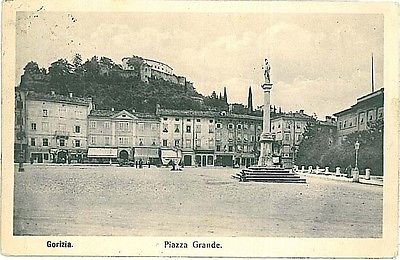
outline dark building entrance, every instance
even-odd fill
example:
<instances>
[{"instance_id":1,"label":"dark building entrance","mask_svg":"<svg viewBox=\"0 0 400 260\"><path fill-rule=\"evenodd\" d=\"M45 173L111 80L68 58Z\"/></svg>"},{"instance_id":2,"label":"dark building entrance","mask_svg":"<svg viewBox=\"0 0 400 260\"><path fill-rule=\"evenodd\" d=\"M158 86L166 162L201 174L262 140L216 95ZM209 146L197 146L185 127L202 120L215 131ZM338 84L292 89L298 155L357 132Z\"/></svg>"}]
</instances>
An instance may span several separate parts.
<instances>
[{"instance_id":1,"label":"dark building entrance","mask_svg":"<svg viewBox=\"0 0 400 260\"><path fill-rule=\"evenodd\" d=\"M67 152L65 151L59 151L57 157L57 163L66 163L67 161Z\"/></svg>"},{"instance_id":2,"label":"dark building entrance","mask_svg":"<svg viewBox=\"0 0 400 260\"><path fill-rule=\"evenodd\" d=\"M233 156L231 155L217 155L216 158L216 165L221 166L233 166Z\"/></svg>"},{"instance_id":3,"label":"dark building entrance","mask_svg":"<svg viewBox=\"0 0 400 260\"><path fill-rule=\"evenodd\" d=\"M43 163L43 154L41 153L33 153L31 154L31 158L32 158L34 162L41 163Z\"/></svg>"},{"instance_id":4,"label":"dark building entrance","mask_svg":"<svg viewBox=\"0 0 400 260\"><path fill-rule=\"evenodd\" d=\"M184 166L191 166L192 164L192 156L190 155L184 155Z\"/></svg>"},{"instance_id":5,"label":"dark building entrance","mask_svg":"<svg viewBox=\"0 0 400 260\"><path fill-rule=\"evenodd\" d=\"M206 166L207 164L207 160L206 156L202 156L202 166Z\"/></svg>"},{"instance_id":6,"label":"dark building entrance","mask_svg":"<svg viewBox=\"0 0 400 260\"><path fill-rule=\"evenodd\" d=\"M126 150L122 150L121 152L120 150L119 157L120 159L124 160L128 160L129 156L129 154Z\"/></svg>"}]
</instances>

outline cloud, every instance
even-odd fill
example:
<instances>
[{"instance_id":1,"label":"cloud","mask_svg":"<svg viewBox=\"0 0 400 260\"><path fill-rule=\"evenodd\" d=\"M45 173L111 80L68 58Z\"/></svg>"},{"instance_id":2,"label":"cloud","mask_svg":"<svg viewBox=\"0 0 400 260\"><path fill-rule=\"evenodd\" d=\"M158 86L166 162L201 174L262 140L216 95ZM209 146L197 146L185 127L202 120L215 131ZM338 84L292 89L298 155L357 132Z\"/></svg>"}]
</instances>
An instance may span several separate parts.
<instances>
[{"instance_id":1,"label":"cloud","mask_svg":"<svg viewBox=\"0 0 400 260\"><path fill-rule=\"evenodd\" d=\"M383 77L383 17L376 15L357 15L277 14L273 15L257 14L217 14L183 13L178 16L172 13L92 13L82 13L72 14L78 21L72 24L67 14L43 12L39 20L28 18L30 14L25 14L17 25L17 81L25 64L31 60L38 61L40 66L46 67L57 58L72 58L73 54L80 53L85 59L94 56L108 56L118 63L125 56L137 55L162 61L173 67L176 74L185 76L194 83L197 90L206 95L214 90L218 92L227 87L230 102L247 102L248 86L252 86L255 106L262 104L262 91L260 87L263 81L262 63L265 57L269 58L271 66L271 77L275 83L272 94L272 102L281 106L286 110L298 110L303 108L311 113L315 112L321 117L345 108L370 89L370 60L371 52L375 53L376 86L381 86Z\"/></svg>"}]
</instances>

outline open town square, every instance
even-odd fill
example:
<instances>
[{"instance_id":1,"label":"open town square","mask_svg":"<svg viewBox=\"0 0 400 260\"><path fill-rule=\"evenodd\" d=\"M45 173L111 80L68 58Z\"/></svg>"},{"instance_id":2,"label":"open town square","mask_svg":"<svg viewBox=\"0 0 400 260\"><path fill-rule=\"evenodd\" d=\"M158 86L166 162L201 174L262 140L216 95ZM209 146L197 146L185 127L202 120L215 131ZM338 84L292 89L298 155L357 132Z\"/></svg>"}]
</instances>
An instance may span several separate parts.
<instances>
[{"instance_id":1,"label":"open town square","mask_svg":"<svg viewBox=\"0 0 400 260\"><path fill-rule=\"evenodd\" d=\"M18 59L14 97L13 146L14 172L13 215L13 235L21 236L258 237L331 238L382 238L384 213L383 189L388 163L384 164L384 133L389 134L392 107L387 106L392 89L383 83L383 16L372 14L354 18L338 15L308 17L302 14L270 16L260 13L243 16L235 13L208 15L202 13L186 15L163 14L161 18L151 13L119 14L94 14L68 13L65 17L50 13L40 14L42 20L21 11L18 17L17 49L22 50ZM51 56L36 43L54 37L42 35L41 30L55 21L54 28L64 27L62 18L66 28L80 28L82 46L63 52L65 46L59 46ZM109 39L110 45L105 49L85 45L88 37L101 45L97 39ZM144 41L156 32L160 41ZM166 21L176 23L176 27L167 25Z\"/></svg>"},{"instance_id":2,"label":"open town square","mask_svg":"<svg viewBox=\"0 0 400 260\"><path fill-rule=\"evenodd\" d=\"M240 169L226 168L193 168L186 167L181 171L173 171L169 168L144 167L140 169L133 167L75 165L45 165L36 164L25 166L25 172L15 172L14 217L14 235L85 235L148 236L250 236L267 237L271 236L292 237L382 237L382 224L383 188L378 186L313 177L307 177L307 184L239 182L230 177Z\"/></svg>"}]
</instances>

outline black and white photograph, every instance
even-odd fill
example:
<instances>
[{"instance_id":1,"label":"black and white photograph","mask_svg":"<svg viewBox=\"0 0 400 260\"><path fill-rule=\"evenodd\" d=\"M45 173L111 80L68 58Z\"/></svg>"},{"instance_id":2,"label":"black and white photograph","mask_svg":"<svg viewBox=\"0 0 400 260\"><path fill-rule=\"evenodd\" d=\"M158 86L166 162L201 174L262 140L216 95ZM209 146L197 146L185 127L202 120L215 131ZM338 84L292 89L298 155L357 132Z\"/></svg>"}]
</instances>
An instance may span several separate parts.
<instances>
[{"instance_id":1,"label":"black and white photograph","mask_svg":"<svg viewBox=\"0 0 400 260\"><path fill-rule=\"evenodd\" d=\"M175 10L164 2L165 11L151 10L152 5L126 11L61 9L38 4L27 5L25 1L16 1L14 8L14 54L7 85L3 85L3 115L7 106L11 124L2 126L11 133L6 139L4 132L2 154L8 154L10 167L2 173L11 176L10 237L30 239L44 237L41 250L53 250L49 254L62 254L79 246L74 237L144 237L157 240L154 246L165 256L191 256L184 249L198 250L194 255L219 256L218 250L228 250L221 238L238 239L287 238L286 247L290 251L290 239L364 239L379 245L387 233L385 226L397 227L397 211L397 197L397 143L389 147L390 140L397 142L397 136L390 137L386 131L397 134L398 79L389 82L388 76L398 63L389 68L385 65L394 59L387 55L386 16L381 12L325 12L276 12L270 8L248 11L252 2L238 3L245 11L234 11L221 3L219 12L209 8L196 10L199 2ZM384 222L384 212L389 204L395 216L394 223ZM18 2L27 7L18 11ZM11 145L5 148L4 138Z\"/></svg>"}]
</instances>

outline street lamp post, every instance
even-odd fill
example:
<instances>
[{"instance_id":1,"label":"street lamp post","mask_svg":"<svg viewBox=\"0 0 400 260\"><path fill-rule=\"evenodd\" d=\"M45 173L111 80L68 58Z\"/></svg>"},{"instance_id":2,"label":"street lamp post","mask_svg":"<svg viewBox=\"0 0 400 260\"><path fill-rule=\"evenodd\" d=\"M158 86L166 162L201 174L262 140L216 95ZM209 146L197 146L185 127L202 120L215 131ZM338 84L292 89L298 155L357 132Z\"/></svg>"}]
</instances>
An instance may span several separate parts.
<instances>
[{"instance_id":1,"label":"street lamp post","mask_svg":"<svg viewBox=\"0 0 400 260\"><path fill-rule=\"evenodd\" d=\"M358 143L358 139L355 144L355 167L353 171L353 182L359 182L359 177L358 160L358 153L360 146L359 141Z\"/></svg>"}]
</instances>

